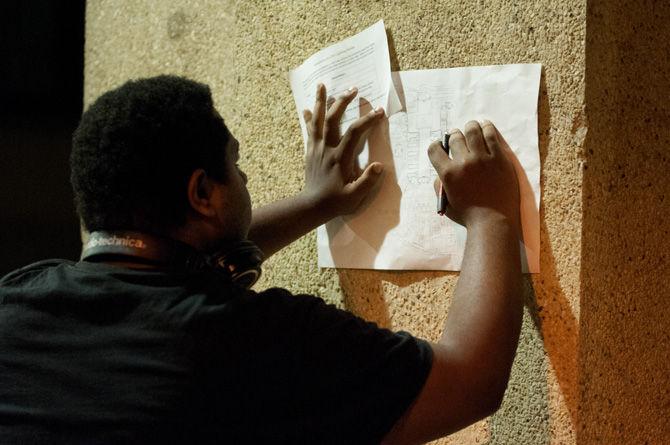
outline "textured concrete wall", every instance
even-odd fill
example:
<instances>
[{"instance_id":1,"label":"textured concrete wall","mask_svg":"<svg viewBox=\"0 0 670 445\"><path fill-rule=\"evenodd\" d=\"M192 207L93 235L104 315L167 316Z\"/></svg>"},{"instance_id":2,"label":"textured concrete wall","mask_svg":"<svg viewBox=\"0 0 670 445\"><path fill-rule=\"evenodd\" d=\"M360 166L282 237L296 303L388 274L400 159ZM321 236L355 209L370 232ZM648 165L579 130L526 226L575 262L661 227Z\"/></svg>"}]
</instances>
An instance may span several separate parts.
<instances>
[{"instance_id":1,"label":"textured concrete wall","mask_svg":"<svg viewBox=\"0 0 670 445\"><path fill-rule=\"evenodd\" d=\"M400 70L537 61L544 65L539 104L540 148L542 164L541 273L525 279L526 310L520 347L503 407L496 415L439 443L543 444L558 443L665 443L669 427L659 416L668 410L668 332L662 295L668 296L667 271L667 202L668 130L657 127L667 115L667 96L650 87L639 91L628 88L638 82L667 87L668 45L653 46L650 38L667 24L667 6L648 1L642 16L629 17L632 6L600 1L588 11L584 0L522 2L507 0L475 1L243 2L203 0L119 1L88 1L85 82L85 103L126 79L163 73L182 74L212 85L217 106L242 146L242 166L250 176L249 186L255 204L263 204L298 191L302 183L302 142L286 73L314 52L383 18L387 28L393 69ZM457 274L429 272L382 272L351 270L319 270L316 265L315 237L313 232L268 261L260 288L271 284L313 293L386 326L436 340L442 328ZM657 61L657 69L647 71L636 64L635 48ZM646 419L630 419L635 406L641 406ZM647 209L665 204L665 213L650 214ZM659 14L665 18L652 27L645 24ZM648 358L655 367L651 370L637 363ZM594 21L587 45L587 22ZM633 129L643 129L641 136L627 131Z\"/></svg>"},{"instance_id":2,"label":"textured concrete wall","mask_svg":"<svg viewBox=\"0 0 670 445\"><path fill-rule=\"evenodd\" d=\"M586 99L589 121L582 192L583 200L581 300L581 324L579 346L580 418L578 432L579 444L670 444L670 301L670 141L670 3L658 1L637 1L589 2L586 54Z\"/></svg>"}]
</instances>

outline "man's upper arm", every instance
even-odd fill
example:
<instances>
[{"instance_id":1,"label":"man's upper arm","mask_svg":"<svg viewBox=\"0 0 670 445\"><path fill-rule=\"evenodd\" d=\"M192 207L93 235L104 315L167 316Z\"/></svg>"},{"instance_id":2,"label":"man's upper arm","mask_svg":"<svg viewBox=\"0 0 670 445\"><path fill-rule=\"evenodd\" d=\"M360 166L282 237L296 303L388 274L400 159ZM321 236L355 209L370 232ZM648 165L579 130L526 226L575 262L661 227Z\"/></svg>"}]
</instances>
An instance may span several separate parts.
<instances>
[{"instance_id":1,"label":"man's upper arm","mask_svg":"<svg viewBox=\"0 0 670 445\"><path fill-rule=\"evenodd\" d=\"M461 360L445 346L432 343L433 355L432 366L424 386L415 400L387 435L382 443L386 445L423 443L449 434L465 427L491 414L499 405L499 396L496 391L486 391L486 385L478 376L483 374L465 361Z\"/></svg>"}]
</instances>

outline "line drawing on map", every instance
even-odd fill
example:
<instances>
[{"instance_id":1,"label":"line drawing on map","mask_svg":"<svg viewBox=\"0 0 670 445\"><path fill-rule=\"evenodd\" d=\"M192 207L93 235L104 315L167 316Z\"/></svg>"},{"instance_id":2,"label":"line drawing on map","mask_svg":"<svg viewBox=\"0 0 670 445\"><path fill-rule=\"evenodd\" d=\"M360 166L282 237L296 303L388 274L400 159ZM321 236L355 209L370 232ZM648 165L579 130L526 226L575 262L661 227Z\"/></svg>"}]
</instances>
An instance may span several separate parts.
<instances>
[{"instance_id":1,"label":"line drawing on map","mask_svg":"<svg viewBox=\"0 0 670 445\"><path fill-rule=\"evenodd\" d=\"M459 245L464 242L458 235L456 230L445 229L445 220L435 215L436 204L435 199L426 189L433 190L433 183L437 180L437 175L427 155L427 148L434 140L442 140L444 133L454 119L454 91L444 85L424 84L419 83L402 90L399 85L395 88L402 92L400 97L404 112L389 117L392 122L390 129L393 154L403 197L400 212L403 221L419 218L426 223L399 227L397 235L405 243L429 256L448 256L460 251ZM461 254L452 259L460 263ZM394 76L394 82L400 82L399 76Z\"/></svg>"}]
</instances>

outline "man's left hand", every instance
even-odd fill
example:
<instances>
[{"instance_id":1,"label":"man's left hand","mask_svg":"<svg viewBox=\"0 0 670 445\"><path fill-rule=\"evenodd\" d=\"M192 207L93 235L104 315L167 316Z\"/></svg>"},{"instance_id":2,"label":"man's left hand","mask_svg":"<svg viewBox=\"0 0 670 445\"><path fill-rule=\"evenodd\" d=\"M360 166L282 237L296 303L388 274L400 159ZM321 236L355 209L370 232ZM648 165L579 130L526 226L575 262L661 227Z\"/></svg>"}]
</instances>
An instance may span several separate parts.
<instances>
[{"instance_id":1,"label":"man's left hand","mask_svg":"<svg viewBox=\"0 0 670 445\"><path fill-rule=\"evenodd\" d=\"M381 121L385 111L380 107L371 111L353 122L344 135L340 135L340 122L346 108L357 95L357 90L352 88L336 99L327 100L326 87L320 83L317 87L315 106L313 112L306 109L303 113L308 132L308 140L305 171L305 188L303 192L317 209L329 218L355 212L381 177L383 163L371 162L363 171L358 167L356 157L366 140L371 129Z\"/></svg>"}]
</instances>

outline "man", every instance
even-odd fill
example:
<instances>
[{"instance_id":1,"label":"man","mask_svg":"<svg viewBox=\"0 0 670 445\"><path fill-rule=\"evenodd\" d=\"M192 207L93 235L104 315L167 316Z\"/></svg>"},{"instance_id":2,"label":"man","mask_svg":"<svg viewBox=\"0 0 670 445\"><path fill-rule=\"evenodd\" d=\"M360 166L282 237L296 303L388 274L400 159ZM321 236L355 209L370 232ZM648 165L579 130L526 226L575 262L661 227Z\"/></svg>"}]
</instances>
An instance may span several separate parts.
<instances>
[{"instance_id":1,"label":"man","mask_svg":"<svg viewBox=\"0 0 670 445\"><path fill-rule=\"evenodd\" d=\"M52 260L31 265L7 275L0 283L0 443L284 443L299 444L418 443L446 435L495 412L503 397L518 339L520 324L519 200L515 173L505 154L500 134L491 123L468 122L464 133L451 131L451 160L436 141L427 152L446 189L449 205L446 215L467 227L468 237L463 265L443 335L437 343L382 329L309 295L292 295L284 289L247 290L238 279L255 270L253 241L267 257L334 216L355 212L381 177L383 165L373 162L361 172L355 170L354 154L384 114L380 108L360 118L341 136L338 125L345 108L357 95L355 88L332 102L320 84L314 109L303 113L309 132L304 191L294 196L251 212L246 176L237 166L240 148L214 107L207 86L171 75L129 82L103 95L85 112L73 139L71 179L82 224L92 234L80 262Z\"/></svg>"}]
</instances>

